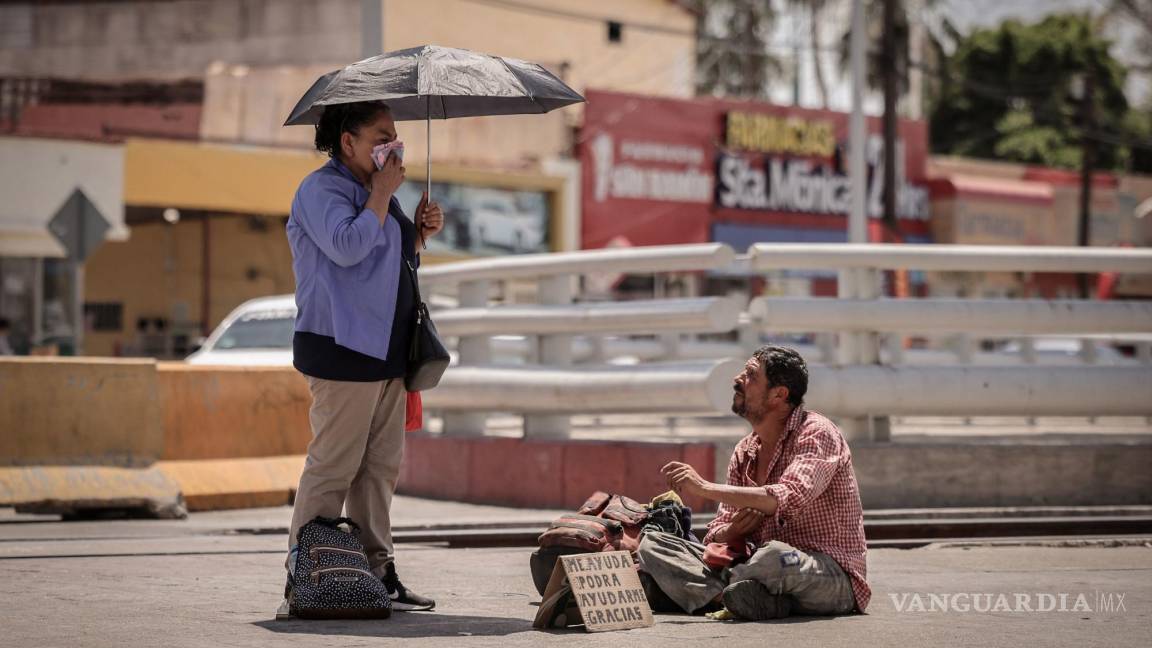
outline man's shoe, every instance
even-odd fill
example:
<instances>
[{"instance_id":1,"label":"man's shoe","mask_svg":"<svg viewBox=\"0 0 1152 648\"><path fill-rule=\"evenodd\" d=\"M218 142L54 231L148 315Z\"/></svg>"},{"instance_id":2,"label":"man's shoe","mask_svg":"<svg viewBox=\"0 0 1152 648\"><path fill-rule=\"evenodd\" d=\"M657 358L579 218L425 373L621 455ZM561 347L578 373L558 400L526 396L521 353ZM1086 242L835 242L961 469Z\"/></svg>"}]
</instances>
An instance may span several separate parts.
<instances>
[{"instance_id":1,"label":"man's shoe","mask_svg":"<svg viewBox=\"0 0 1152 648\"><path fill-rule=\"evenodd\" d=\"M409 590L400 582L393 562L389 562L386 567L386 572L382 579L388 591L394 611L423 611L435 609L435 601L417 594Z\"/></svg>"},{"instance_id":2,"label":"man's shoe","mask_svg":"<svg viewBox=\"0 0 1152 648\"><path fill-rule=\"evenodd\" d=\"M725 608L739 618L752 621L762 621L787 617L791 613L792 605L792 597L783 594L779 595L771 594L765 585L755 580L743 580L730 585L723 591L723 603Z\"/></svg>"}]
</instances>

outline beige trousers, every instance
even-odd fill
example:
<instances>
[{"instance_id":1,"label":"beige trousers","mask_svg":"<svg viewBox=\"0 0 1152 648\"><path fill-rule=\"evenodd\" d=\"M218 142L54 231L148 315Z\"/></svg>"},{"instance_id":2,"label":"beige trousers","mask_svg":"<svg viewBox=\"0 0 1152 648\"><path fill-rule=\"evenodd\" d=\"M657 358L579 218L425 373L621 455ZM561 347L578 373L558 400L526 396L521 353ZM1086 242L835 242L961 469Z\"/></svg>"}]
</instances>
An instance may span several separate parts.
<instances>
[{"instance_id":1,"label":"beige trousers","mask_svg":"<svg viewBox=\"0 0 1152 648\"><path fill-rule=\"evenodd\" d=\"M333 381L307 377L313 401L310 411L310 420L313 436L295 499L288 548L295 546L298 529L317 516L340 517L342 510L361 527L360 537L373 570L381 575L393 555L390 515L390 508L399 475L403 454L406 393L402 378L376 382Z\"/></svg>"}]
</instances>

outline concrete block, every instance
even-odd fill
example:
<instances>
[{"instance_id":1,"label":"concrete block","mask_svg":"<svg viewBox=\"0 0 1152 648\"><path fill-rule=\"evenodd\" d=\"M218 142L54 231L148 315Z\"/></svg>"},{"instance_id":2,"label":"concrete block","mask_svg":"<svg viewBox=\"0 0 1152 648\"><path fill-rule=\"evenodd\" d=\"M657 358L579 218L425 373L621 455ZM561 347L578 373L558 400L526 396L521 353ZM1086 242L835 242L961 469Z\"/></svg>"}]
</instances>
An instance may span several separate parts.
<instances>
[{"instance_id":1,"label":"concrete block","mask_svg":"<svg viewBox=\"0 0 1152 648\"><path fill-rule=\"evenodd\" d=\"M1152 439L1115 440L1071 438L1067 440L1027 442L982 441L942 442L857 443L852 446L853 459L865 509L1000 506L1088 506L1152 504Z\"/></svg>"},{"instance_id":2,"label":"concrete block","mask_svg":"<svg viewBox=\"0 0 1152 648\"><path fill-rule=\"evenodd\" d=\"M160 401L155 380L155 362L151 360L72 358L21 358L0 358L0 465L104 465L126 467L143 467L161 457L163 447Z\"/></svg>"},{"instance_id":3,"label":"concrete block","mask_svg":"<svg viewBox=\"0 0 1152 648\"><path fill-rule=\"evenodd\" d=\"M407 455L404 462L409 463L408 480L399 484L399 491L405 494L461 501L468 501L470 487L471 455L472 448L465 438L443 437L423 432L414 432L407 435Z\"/></svg>"},{"instance_id":4,"label":"concrete block","mask_svg":"<svg viewBox=\"0 0 1152 648\"><path fill-rule=\"evenodd\" d=\"M668 490L668 482L659 470L669 462L682 460L681 448L680 444L655 443L630 443L625 446L627 460L626 487L622 494L642 502L648 501L656 495Z\"/></svg>"},{"instance_id":5,"label":"concrete block","mask_svg":"<svg viewBox=\"0 0 1152 648\"><path fill-rule=\"evenodd\" d=\"M305 454L311 435L308 413L312 401L305 378L292 368L256 367L191 366L180 363L161 363L155 372L163 410L164 446L163 458L169 460L253 458Z\"/></svg>"},{"instance_id":6,"label":"concrete block","mask_svg":"<svg viewBox=\"0 0 1152 648\"><path fill-rule=\"evenodd\" d=\"M189 511L197 511L280 506L291 504L305 461L304 455L274 457L176 461L160 461L154 468L180 487Z\"/></svg>"},{"instance_id":7,"label":"concrete block","mask_svg":"<svg viewBox=\"0 0 1152 648\"><path fill-rule=\"evenodd\" d=\"M571 441L566 444L564 450L564 481L562 498L556 505L563 508L575 510L593 493L599 490L611 493L626 493L628 465L624 444L604 441Z\"/></svg>"},{"instance_id":8,"label":"concrete block","mask_svg":"<svg viewBox=\"0 0 1152 648\"><path fill-rule=\"evenodd\" d=\"M516 438L488 438L468 439L472 447L469 501L520 506L552 506L562 499L564 479L563 444L543 441L533 441Z\"/></svg>"},{"instance_id":9,"label":"concrete block","mask_svg":"<svg viewBox=\"0 0 1152 648\"><path fill-rule=\"evenodd\" d=\"M158 517L183 517L185 513L179 484L164 472L154 468L129 468L105 466L54 466L0 466L0 506L10 506L22 511L65 515L98 509L137 509L148 515Z\"/></svg>"}]
</instances>

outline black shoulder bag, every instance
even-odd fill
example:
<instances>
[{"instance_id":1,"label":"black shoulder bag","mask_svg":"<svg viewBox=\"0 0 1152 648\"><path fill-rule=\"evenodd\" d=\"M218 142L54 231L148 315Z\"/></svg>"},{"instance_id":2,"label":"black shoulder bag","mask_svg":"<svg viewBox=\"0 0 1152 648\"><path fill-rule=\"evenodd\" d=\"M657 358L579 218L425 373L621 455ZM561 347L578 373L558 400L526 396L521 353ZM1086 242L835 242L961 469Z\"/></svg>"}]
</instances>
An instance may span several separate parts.
<instances>
[{"instance_id":1,"label":"black shoulder bag","mask_svg":"<svg viewBox=\"0 0 1152 648\"><path fill-rule=\"evenodd\" d=\"M427 305L422 301L415 270L410 262L404 259L415 292L416 310L415 315L416 319L411 342L405 380L406 390L410 392L426 391L437 386L450 361L450 356L439 337L437 330L429 315Z\"/></svg>"}]
</instances>

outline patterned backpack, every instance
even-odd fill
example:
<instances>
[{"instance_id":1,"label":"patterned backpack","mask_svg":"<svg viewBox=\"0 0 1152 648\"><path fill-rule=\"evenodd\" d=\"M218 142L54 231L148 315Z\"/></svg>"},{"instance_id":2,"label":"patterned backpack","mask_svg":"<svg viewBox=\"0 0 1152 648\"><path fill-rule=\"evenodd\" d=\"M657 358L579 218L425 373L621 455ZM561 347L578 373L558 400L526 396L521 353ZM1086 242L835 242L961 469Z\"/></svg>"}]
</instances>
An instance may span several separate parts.
<instances>
[{"instance_id":1,"label":"patterned backpack","mask_svg":"<svg viewBox=\"0 0 1152 648\"><path fill-rule=\"evenodd\" d=\"M391 601L387 590L381 579L372 574L362 545L358 538L360 528L350 519L317 517L299 529L295 559L290 574L291 587L287 605L292 616L309 619L356 618L386 619L391 615ZM341 529L340 524L346 524L350 530Z\"/></svg>"}]
</instances>

